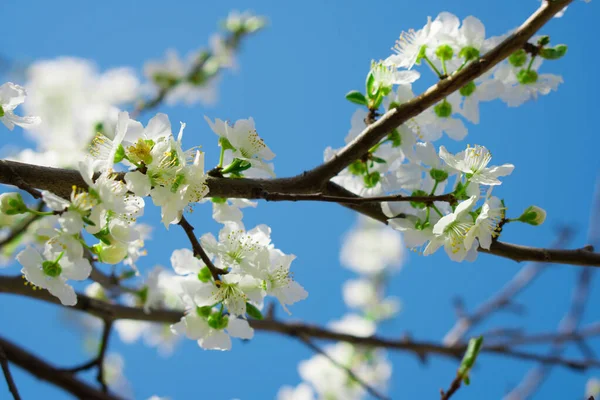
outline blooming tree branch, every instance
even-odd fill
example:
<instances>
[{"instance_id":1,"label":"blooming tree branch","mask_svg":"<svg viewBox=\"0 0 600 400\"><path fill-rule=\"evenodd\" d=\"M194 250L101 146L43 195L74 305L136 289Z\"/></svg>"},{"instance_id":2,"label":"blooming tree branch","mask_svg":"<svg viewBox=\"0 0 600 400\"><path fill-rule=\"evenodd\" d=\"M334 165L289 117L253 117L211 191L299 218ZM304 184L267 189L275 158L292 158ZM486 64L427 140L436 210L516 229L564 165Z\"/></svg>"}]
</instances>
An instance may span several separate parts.
<instances>
[{"instance_id":1,"label":"blooming tree branch","mask_svg":"<svg viewBox=\"0 0 600 400\"><path fill-rule=\"evenodd\" d=\"M579 370L600 367L600 363L586 347L583 338L599 334L596 327L578 328L592 269L583 269L569 316L556 334L499 336L483 344L482 337L463 342L469 329L492 313L511 304L511 298L529 284L542 269L541 262L600 267L600 256L590 244L575 250L534 248L500 242L497 238L515 222L538 226L546 220L546 211L532 204L519 215L508 215L507 201L492 193L515 168L513 164L492 165L492 152L482 145L473 145L455 154L433 143L444 135L460 141L468 134L463 119L479 124L479 103L499 99L512 108L556 90L563 79L558 75L538 73L543 60L557 60L566 55L567 45L550 45L550 36L533 37L546 22L563 11L572 0L546 0L521 26L502 37L486 37L484 25L474 16L462 20L444 11L418 31L403 32L388 59L372 62L363 91L350 91L345 98L358 106L343 148L325 148L323 164L295 176L276 179L272 151L258 133L253 117L232 122L204 116L220 148L218 165L205 172L205 155L199 146L183 149L184 122L175 132L167 115L159 112L145 125L132 118L163 103L213 101L215 79L221 70L234 66L234 55L243 38L265 26L262 16L232 13L224 23L227 37L213 36L210 50L195 52L186 63L172 50L165 61L146 63L145 72L154 95L136 105L131 114L117 107L140 97L138 78L123 70L99 74L86 62L69 58L39 65L27 87L39 92L28 102L26 88L10 82L0 85L0 120L10 131L18 124L36 135L42 153L25 150L14 161L0 160L0 183L12 185L41 200L36 209L30 207L18 192L0 195L0 217L15 224L0 245L5 254L15 253L26 285L17 277L0 277L0 292L29 297L78 310L83 325L102 332L99 351L89 362L61 371L0 338L0 359L9 387L16 393L6 359L84 398L110 398L107 348L113 328L126 341L154 335L152 341L168 349L179 336L194 340L202 349L231 350L232 338L251 339L256 331L272 332L299 339L318 354L298 367L304 381L296 389L282 388L278 400L314 397L358 398L368 393L380 399L392 371L382 348L412 353L424 362L429 354L462 360L449 389L440 393L442 400L450 398L464 383L469 385L469 374L480 352ZM267 296L274 297L289 315L289 306L308 297L307 291L294 278L290 267L296 256L282 251L272 243L270 226L262 224L248 230L242 222L244 207L257 207L253 199L272 201L315 201L337 203L389 226L363 221L363 233L349 235L341 254L342 263L361 275L343 284L344 301L354 311L324 327L275 320L273 309L262 315ZM377 324L396 315L400 306L397 298L385 294L393 266L402 262L401 242L426 257L442 248L453 262L474 261L480 252L537 264L525 268L502 291L469 316L463 313L442 344L409 338L389 339L376 335ZM136 265L145 253L144 244L150 229L139 221L149 200L159 208L163 228L180 225L191 245L171 252L171 270L157 266L144 277ZM46 85L50 70L62 71L64 64L80 82L64 99L64 116L47 103L56 95ZM216 236L209 232L197 237L185 213L201 202L211 204L213 220L223 225ZM412 67L427 65L438 82L416 97L411 86L422 74ZM75 373L95 368L101 390L96 391L75 379ZM584 360L562 357L562 345L571 340L584 350ZM521 350L520 345L553 342L549 355ZM40 111L42 118L14 113L20 104ZM75 292L73 281L94 281L83 293ZM64 127L60 146L47 138ZM315 343L317 339L338 342L323 349ZM88 315L101 318L102 325L84 321ZM73 111L78 107L95 110L90 115ZM111 265L111 274L103 272L99 264ZM67 167L63 168L35 166L28 162Z\"/></svg>"},{"instance_id":2,"label":"blooming tree branch","mask_svg":"<svg viewBox=\"0 0 600 400\"><path fill-rule=\"evenodd\" d=\"M331 331L317 326L299 323L286 323L273 320L265 319L263 320L252 320L251 324L254 329L269 332L274 332L293 337L301 335L315 339L346 342L362 346L377 347L408 352L420 356L430 354L455 359L460 358L466 349L466 345L445 346L430 342L418 341L407 339L388 339L376 336L364 337ZM169 323L174 323L180 320L182 313L177 311L165 310L154 310L148 313L141 308L130 307L109 303L80 294L78 304L69 308L104 318L108 316L115 320L124 319L142 321ZM512 349L513 344L510 340L482 347L482 352L496 354L522 360L535 361L558 365L576 370L584 370L590 368L600 368L600 360L587 360L581 361L554 356L545 356ZM45 292L32 289L22 284L22 277L0 277L0 293L16 294L55 304L60 304L59 300ZM525 338L521 338L515 341L514 345L550 342L558 340L564 341L578 340L582 334L554 335L543 334L535 337L531 342ZM584 336L600 334L597 326L584 331Z\"/></svg>"}]
</instances>

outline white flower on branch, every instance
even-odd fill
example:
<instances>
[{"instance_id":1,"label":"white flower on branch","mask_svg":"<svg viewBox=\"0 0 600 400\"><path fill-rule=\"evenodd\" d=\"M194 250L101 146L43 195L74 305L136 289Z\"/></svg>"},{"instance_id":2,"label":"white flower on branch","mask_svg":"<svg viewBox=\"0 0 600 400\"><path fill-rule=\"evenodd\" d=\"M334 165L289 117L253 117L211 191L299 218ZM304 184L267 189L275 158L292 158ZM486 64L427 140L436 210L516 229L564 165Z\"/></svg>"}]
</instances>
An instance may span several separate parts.
<instances>
[{"instance_id":1,"label":"white flower on branch","mask_svg":"<svg viewBox=\"0 0 600 400\"><path fill-rule=\"evenodd\" d=\"M0 86L0 120L8 129L12 131L16 125L27 128L37 125L42 121L39 117L31 116L25 117L19 116L14 113L15 108L21 104L23 104L27 95L25 88L10 82L7 82Z\"/></svg>"},{"instance_id":2,"label":"white flower on branch","mask_svg":"<svg viewBox=\"0 0 600 400\"><path fill-rule=\"evenodd\" d=\"M73 287L67 284L67 280L75 280L79 281L87 279L91 272L91 266L88 260L83 258L71 260L65 252L58 253L46 250L43 256L36 250L31 247L27 247L17 255L17 259L23 267L21 271L28 282L37 287L47 289L53 296L58 297L63 305L74 306L77 302L77 298Z\"/></svg>"},{"instance_id":3,"label":"white flower on branch","mask_svg":"<svg viewBox=\"0 0 600 400\"><path fill-rule=\"evenodd\" d=\"M219 318L210 319L212 315L206 318L202 310L192 309L182 317L181 321L170 327L175 334L184 335L190 339L197 340L199 346L204 349L225 350L230 350L232 345L230 336L246 339L251 339L255 333L246 320L230 316L223 316Z\"/></svg>"},{"instance_id":4,"label":"white flower on branch","mask_svg":"<svg viewBox=\"0 0 600 400\"><path fill-rule=\"evenodd\" d=\"M467 149L455 155L450 154L443 145L440 147L439 154L449 167L466 175L467 179L471 182L490 186L502 184L498 177L510 175L514 169L514 165L510 164L505 164L500 166L488 167L492 157L490 152L483 146L477 145L473 147L467 147Z\"/></svg>"},{"instance_id":5,"label":"white flower on branch","mask_svg":"<svg viewBox=\"0 0 600 400\"><path fill-rule=\"evenodd\" d=\"M213 131L220 137L219 144L225 150L231 150L235 162L236 159L249 163L250 167L267 172L273 177L275 177L272 167L265 162L273 159L275 155L258 134L256 130L253 118L238 120L232 125L217 118L214 123L205 115L205 119ZM229 170L226 165L223 169L223 174ZM228 167L233 168L233 163Z\"/></svg>"}]
</instances>

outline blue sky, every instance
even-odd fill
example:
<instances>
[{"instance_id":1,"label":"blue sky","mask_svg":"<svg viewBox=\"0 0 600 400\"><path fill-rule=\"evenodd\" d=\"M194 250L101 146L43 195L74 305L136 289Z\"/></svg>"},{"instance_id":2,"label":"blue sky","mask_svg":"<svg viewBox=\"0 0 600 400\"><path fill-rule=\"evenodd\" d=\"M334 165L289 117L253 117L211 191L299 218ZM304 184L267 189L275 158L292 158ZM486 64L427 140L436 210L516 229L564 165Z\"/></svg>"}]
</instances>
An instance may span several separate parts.
<instances>
[{"instance_id":1,"label":"blue sky","mask_svg":"<svg viewBox=\"0 0 600 400\"><path fill-rule=\"evenodd\" d=\"M401 30L421 27L428 17L447 10L463 18L471 14L483 20L489 35L501 34L523 22L538 5L537 0L509 0L502 2L425 0L376 2L329 0L296 2L256 1L203 2L123 1L86 2L72 0L59 2L3 0L0 10L5 16L0 27L1 55L19 64L64 55L93 59L101 69L128 65L140 71L146 60L161 58L168 47L184 53L206 44L218 21L232 9L250 9L269 18L269 27L245 43L239 58L240 70L223 75L219 103L213 107L163 107L173 122L186 121L186 145L203 145L209 167L218 161L217 139L203 120L203 115L233 120L253 116L259 133L277 155L275 161L277 176L292 175L321 163L325 146L341 147L355 106L343 99L346 92L361 88L371 59L385 58ZM575 3L562 19L553 20L544 31L556 42L570 45L565 59L546 63L542 70L563 75L565 82L557 92L513 110L498 101L483 105L480 125L470 125L466 142L441 141L454 153L469 143L487 146L494 153L494 164L513 163L517 169L494 194L504 197L513 216L533 203L546 209L549 217L543 227L508 226L501 240L532 246L544 246L551 242L559 225L568 224L578 230L572 245L585 245L589 210L600 162L596 119L600 101L597 96L595 37L586 33L593 26L596 4ZM249 344L235 341L232 353L202 351L191 341L183 342L171 358L165 359L143 345L124 346L114 336L110 346L126 357L125 372L140 400L156 394L176 399L269 399L275 396L280 386L298 384L297 363L312 353L293 339L259 332ZM334 204L296 203L261 203L257 209L245 212L244 224L249 228L264 222L272 227L274 243L285 252L296 254L295 276L311 294L307 300L292 307L293 318L323 324L344 314L340 283L354 275L339 265L340 236L356 221L352 212ZM497 290L521 267L514 262L482 254L476 263L452 264L442 252L426 258L413 255L390 285L390 294L401 297L405 308L395 321L383 325L380 332L395 338L407 332L419 339L439 340L455 321L452 300L459 293L471 309ZM86 360L77 331L61 321L56 307L3 295L0 311L0 334L65 367ZM479 328L526 326L529 332L553 331L568 308L572 289L579 267L559 266L545 273L518 301L528 306L526 315L501 314ZM404 353L389 353L395 367L389 393L393 399L434 398L454 377L456 363L432 357L427 365ZM499 398L513 387L533 364L486 355L479 360L470 387L461 389L457 399ZM534 398L581 398L589 373L580 374L557 368ZM142 263L142 268L167 264L172 250L187 245L182 234L174 229L167 235L157 226L150 254ZM69 399L67 395L16 370L15 377L24 398ZM211 220L208 206L200 207L192 218L199 232L219 229ZM584 322L598 321L599 292L593 289ZM18 132L2 132L0 145L27 145ZM433 81L424 68L425 78L414 89L419 92ZM15 275L19 270L15 265L1 272ZM594 350L600 351L600 343L592 342ZM571 348L570 356L580 356Z\"/></svg>"}]
</instances>

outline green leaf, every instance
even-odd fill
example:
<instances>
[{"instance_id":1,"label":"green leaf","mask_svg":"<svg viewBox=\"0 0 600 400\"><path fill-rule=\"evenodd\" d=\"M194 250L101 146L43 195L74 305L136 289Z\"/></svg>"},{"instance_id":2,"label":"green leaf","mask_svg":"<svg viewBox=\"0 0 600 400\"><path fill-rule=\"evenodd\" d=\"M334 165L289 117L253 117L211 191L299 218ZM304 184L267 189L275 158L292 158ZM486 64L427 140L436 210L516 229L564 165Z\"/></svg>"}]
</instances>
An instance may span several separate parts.
<instances>
[{"instance_id":1,"label":"green leaf","mask_svg":"<svg viewBox=\"0 0 600 400\"><path fill-rule=\"evenodd\" d=\"M539 54L542 58L550 60L556 60L561 58L566 54L567 50L567 46L563 44L559 44L551 48L545 48L541 49Z\"/></svg>"},{"instance_id":2,"label":"green leaf","mask_svg":"<svg viewBox=\"0 0 600 400\"><path fill-rule=\"evenodd\" d=\"M357 160L348 166L350 172L354 175L363 175L366 171L366 166L364 162L360 160Z\"/></svg>"},{"instance_id":3,"label":"green leaf","mask_svg":"<svg viewBox=\"0 0 600 400\"><path fill-rule=\"evenodd\" d=\"M248 315L255 319L259 320L263 320L264 318L260 310L255 306L250 303L246 303L246 311Z\"/></svg>"},{"instance_id":4,"label":"green leaf","mask_svg":"<svg viewBox=\"0 0 600 400\"><path fill-rule=\"evenodd\" d=\"M392 147L395 148L401 146L402 142L402 138L400 134L397 129L395 129L388 135L387 139L391 141L392 143Z\"/></svg>"},{"instance_id":5,"label":"green leaf","mask_svg":"<svg viewBox=\"0 0 600 400\"><path fill-rule=\"evenodd\" d=\"M247 161L236 158L234 158L233 162L224 168L221 172L223 174L228 174L228 173L239 176L241 172L242 172L250 168L251 168L251 164Z\"/></svg>"},{"instance_id":6,"label":"green leaf","mask_svg":"<svg viewBox=\"0 0 600 400\"><path fill-rule=\"evenodd\" d=\"M115 153L113 161L116 164L123 160L125 156L125 151L124 147L120 144L116 152Z\"/></svg>"},{"instance_id":7,"label":"green leaf","mask_svg":"<svg viewBox=\"0 0 600 400\"><path fill-rule=\"evenodd\" d=\"M197 276L199 280L206 283L207 282L212 279L212 275L208 267L203 267L199 272Z\"/></svg>"},{"instance_id":8,"label":"green leaf","mask_svg":"<svg viewBox=\"0 0 600 400\"><path fill-rule=\"evenodd\" d=\"M538 46L545 46L549 44L550 42L550 37L547 35L543 35L545 36L540 37L538 41Z\"/></svg>"},{"instance_id":9,"label":"green leaf","mask_svg":"<svg viewBox=\"0 0 600 400\"><path fill-rule=\"evenodd\" d=\"M367 106L367 100L364 95L361 92L354 90L349 92L345 96L348 101L349 101L355 104Z\"/></svg>"},{"instance_id":10,"label":"green leaf","mask_svg":"<svg viewBox=\"0 0 600 400\"><path fill-rule=\"evenodd\" d=\"M96 224L91 220L87 217L82 217L82 220L87 224L91 226L96 226Z\"/></svg>"},{"instance_id":11,"label":"green leaf","mask_svg":"<svg viewBox=\"0 0 600 400\"><path fill-rule=\"evenodd\" d=\"M370 159L374 162L382 164L387 162L386 160L379 157L373 156L371 156Z\"/></svg>"},{"instance_id":12,"label":"green leaf","mask_svg":"<svg viewBox=\"0 0 600 400\"><path fill-rule=\"evenodd\" d=\"M369 71L366 82L366 92L368 97L371 97L373 94L373 86L375 82L375 79L372 73L370 72Z\"/></svg>"},{"instance_id":13,"label":"green leaf","mask_svg":"<svg viewBox=\"0 0 600 400\"><path fill-rule=\"evenodd\" d=\"M136 271L134 270L129 270L124 272L120 275L119 280L126 280L132 278L136 276Z\"/></svg>"},{"instance_id":14,"label":"green leaf","mask_svg":"<svg viewBox=\"0 0 600 400\"><path fill-rule=\"evenodd\" d=\"M366 174L364 177L364 182L366 187L368 188L372 188L376 186L379 183L381 176L379 172L371 172L370 174Z\"/></svg>"},{"instance_id":15,"label":"green leaf","mask_svg":"<svg viewBox=\"0 0 600 400\"><path fill-rule=\"evenodd\" d=\"M212 311L213 306L205 306L203 307L196 307L196 309L197 315L203 318L208 318L210 315Z\"/></svg>"},{"instance_id":16,"label":"green leaf","mask_svg":"<svg viewBox=\"0 0 600 400\"><path fill-rule=\"evenodd\" d=\"M469 385L470 381L468 375L474 364L481 349L483 342L483 336L478 336L480 337L470 339L467 349L459 367L458 372L459 376L461 376L465 384Z\"/></svg>"}]
</instances>

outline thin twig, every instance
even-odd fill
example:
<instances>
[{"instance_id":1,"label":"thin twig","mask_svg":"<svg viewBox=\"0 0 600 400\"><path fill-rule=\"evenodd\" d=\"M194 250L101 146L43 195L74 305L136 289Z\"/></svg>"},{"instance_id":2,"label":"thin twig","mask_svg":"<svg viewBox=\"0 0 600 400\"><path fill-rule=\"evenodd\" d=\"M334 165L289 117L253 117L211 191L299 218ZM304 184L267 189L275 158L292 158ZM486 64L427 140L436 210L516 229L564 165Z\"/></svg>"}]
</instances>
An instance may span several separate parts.
<instances>
[{"instance_id":1,"label":"thin twig","mask_svg":"<svg viewBox=\"0 0 600 400\"><path fill-rule=\"evenodd\" d=\"M135 118L143 112L159 107L165 99L179 84L179 83L167 87L160 88L155 97L147 101L141 102L136 107L131 113L131 118ZM204 55L198 58L187 75L182 80L182 82L189 81L203 69L206 62L210 59L211 55L209 51L205 49L200 53ZM225 45L233 50L237 50L241 44L241 40L245 35L249 35L251 33L246 32L243 34L237 33L233 33L227 36L224 41ZM208 79L213 79L218 75L216 73ZM202 84L205 85L209 82L207 81ZM224 68L219 68L220 70Z\"/></svg>"},{"instance_id":2,"label":"thin twig","mask_svg":"<svg viewBox=\"0 0 600 400\"><path fill-rule=\"evenodd\" d=\"M12 395L15 400L21 400L21 398L13 378L9 367L8 360L7 356L1 344L0 345L0 364L4 374L6 382L7 382L8 388Z\"/></svg>"},{"instance_id":3,"label":"thin twig","mask_svg":"<svg viewBox=\"0 0 600 400\"><path fill-rule=\"evenodd\" d=\"M448 400L455 393L456 393L461 386L462 382L462 378L457 372L457 374L451 383L449 388L445 392L444 390L440 390L440 399L443 400Z\"/></svg>"},{"instance_id":4,"label":"thin twig","mask_svg":"<svg viewBox=\"0 0 600 400\"><path fill-rule=\"evenodd\" d=\"M105 379L104 372L104 363L113 322L112 320L105 320L104 327L101 340L101 344L99 354L97 359L97 363L98 369L96 378L98 382L101 386L104 393L108 393L108 386Z\"/></svg>"},{"instance_id":5,"label":"thin twig","mask_svg":"<svg viewBox=\"0 0 600 400\"><path fill-rule=\"evenodd\" d=\"M360 378L352 371L351 367L348 367L342 364L329 355L329 354L317 346L311 339L306 336L302 335L298 335L298 338L308 347L312 349L312 350L328 359L333 365L342 370L346 372L349 378L357 383L361 386L370 394L374 397L381 400L389 400L389 398L380 393L374 388Z\"/></svg>"},{"instance_id":6,"label":"thin twig","mask_svg":"<svg viewBox=\"0 0 600 400\"><path fill-rule=\"evenodd\" d=\"M391 195L387 196L361 197L347 197L326 195L322 193L310 194L278 193L271 193L266 191L260 194L260 197L268 201L309 201L332 202L343 204L357 204L383 202L417 202L429 204L437 201L442 202L447 202L452 204L456 202L456 198L452 193L440 195L422 196Z\"/></svg>"},{"instance_id":7,"label":"thin twig","mask_svg":"<svg viewBox=\"0 0 600 400\"><path fill-rule=\"evenodd\" d=\"M559 325L559 333L565 335L573 334L576 330L583 313L584 308L588 295L592 270L585 269L579 273L579 279L573 294L572 304L568 312ZM530 397L539 387L543 382L551 370L552 364L542 362L541 365L529 371L523 380L509 394L504 397L505 400L524 400ZM556 341L552 346L548 356L553 358L560 357L564 349L566 341Z\"/></svg>"},{"instance_id":8,"label":"thin twig","mask_svg":"<svg viewBox=\"0 0 600 400\"><path fill-rule=\"evenodd\" d=\"M220 280L219 275L223 275L229 273L222 269L215 266L212 262L207 254L194 234L194 227L188 222L186 218L182 216L179 224L184 230L192 246L193 252L195 257L200 257L205 264L208 268L216 284L218 284Z\"/></svg>"},{"instance_id":9,"label":"thin twig","mask_svg":"<svg viewBox=\"0 0 600 400\"><path fill-rule=\"evenodd\" d=\"M571 334L576 334L579 324L582 318L589 295L593 270L589 269L584 269L579 275L572 297L571 304L567 313L560 322L558 330L560 334L568 335ZM541 365L529 371L523 379L505 398L507 400L524 400L532 396L538 389L552 370L552 366L546 363L542 363ZM597 181L589 219L588 241L596 245L600 243L600 231L597 227L600 217L600 176ZM565 341L555 341L549 353L549 357L560 357L565 349ZM584 340L580 338L576 343L582 344Z\"/></svg>"},{"instance_id":10,"label":"thin twig","mask_svg":"<svg viewBox=\"0 0 600 400\"><path fill-rule=\"evenodd\" d=\"M78 398L89 400L121 400L122 398L118 396L104 393L81 380L77 379L74 375L64 371L48 363L42 359L4 338L0 337L0 345L4 350L9 361L23 369L39 379L50 383L63 389Z\"/></svg>"},{"instance_id":11,"label":"thin twig","mask_svg":"<svg viewBox=\"0 0 600 400\"><path fill-rule=\"evenodd\" d=\"M112 328L113 322L111 319L105 319L98 355L91 360L80 365L70 368L60 369L64 372L73 374L91 369L96 367L97 371L96 380L100 384L103 393L108 393L108 386L105 380L104 373L104 363L109 340Z\"/></svg>"},{"instance_id":12,"label":"thin twig","mask_svg":"<svg viewBox=\"0 0 600 400\"><path fill-rule=\"evenodd\" d=\"M539 275L543 271L549 266L549 264L539 263L529 263L522 267L516 275L495 294L482 304L470 315L465 315L457 320L454 326L448 331L443 340L444 344L452 345L461 341L464 337L472 328L486 319L512 302L512 299L532 283ZM564 228L559 231L558 236L550 248L559 248L565 246L572 236L572 229Z\"/></svg>"}]
</instances>

